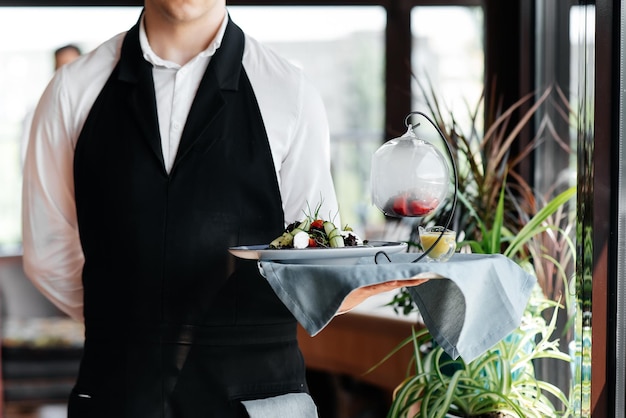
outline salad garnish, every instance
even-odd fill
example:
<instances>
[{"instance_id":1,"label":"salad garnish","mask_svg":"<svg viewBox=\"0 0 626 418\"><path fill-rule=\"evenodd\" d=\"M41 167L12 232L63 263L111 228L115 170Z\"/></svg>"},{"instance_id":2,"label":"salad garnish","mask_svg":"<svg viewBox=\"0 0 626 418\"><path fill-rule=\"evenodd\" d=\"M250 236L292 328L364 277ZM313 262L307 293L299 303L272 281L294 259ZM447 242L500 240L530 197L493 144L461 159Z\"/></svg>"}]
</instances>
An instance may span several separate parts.
<instances>
[{"instance_id":1,"label":"salad garnish","mask_svg":"<svg viewBox=\"0 0 626 418\"><path fill-rule=\"evenodd\" d=\"M292 248L298 248L298 249L319 247L324 248L338 248L348 246L354 246L363 245L366 243L358 237L350 227L346 224L341 230L331 221L322 219L319 215L321 204L320 202L313 214L306 215L303 221L294 222L287 226L283 234L275 239L269 244L269 248L275 249Z\"/></svg>"}]
</instances>

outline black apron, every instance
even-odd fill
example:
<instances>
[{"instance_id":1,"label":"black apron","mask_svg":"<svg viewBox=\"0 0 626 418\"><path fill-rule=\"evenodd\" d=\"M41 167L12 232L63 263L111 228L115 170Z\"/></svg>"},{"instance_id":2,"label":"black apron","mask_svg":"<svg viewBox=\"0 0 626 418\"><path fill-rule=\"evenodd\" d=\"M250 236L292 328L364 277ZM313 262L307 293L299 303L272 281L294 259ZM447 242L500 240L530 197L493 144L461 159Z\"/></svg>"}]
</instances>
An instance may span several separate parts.
<instances>
[{"instance_id":1,"label":"black apron","mask_svg":"<svg viewBox=\"0 0 626 418\"><path fill-rule=\"evenodd\" d=\"M222 44L210 62L193 103L172 170L167 174L162 157L151 65L142 58L138 23L125 37L120 60L89 113L76 147L74 162L75 191L80 238L85 257L83 273L86 341L78 379L69 402L70 418L218 417L222 418L247 416L239 401L306 391L304 363L296 341L296 322L259 273L255 262L236 259L227 252L229 246L269 242L284 230L281 199L266 131L251 84L242 65L245 36L235 24L229 21Z\"/></svg>"}]
</instances>

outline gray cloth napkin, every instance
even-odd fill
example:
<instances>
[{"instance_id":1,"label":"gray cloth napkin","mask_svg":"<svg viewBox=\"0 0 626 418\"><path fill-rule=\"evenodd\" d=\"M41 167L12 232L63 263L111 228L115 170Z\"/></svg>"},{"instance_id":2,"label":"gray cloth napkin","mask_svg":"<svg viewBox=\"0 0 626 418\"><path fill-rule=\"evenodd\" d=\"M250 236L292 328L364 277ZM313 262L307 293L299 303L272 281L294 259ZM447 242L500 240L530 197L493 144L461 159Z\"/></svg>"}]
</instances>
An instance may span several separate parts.
<instances>
[{"instance_id":1,"label":"gray cloth napkin","mask_svg":"<svg viewBox=\"0 0 626 418\"><path fill-rule=\"evenodd\" d=\"M277 295L311 337L320 332L333 318L344 300L352 290L365 286L390 281L425 277L430 279L421 285L408 288L410 294L417 305L427 327L435 340L454 360L460 356L468 363L489 349L518 326L537 279L504 255L456 254L446 263L424 262L411 263L418 255L411 253L391 254L391 263L379 256L379 264L374 264L374 257L363 257L356 265L284 264L267 261L259 261L259 268Z\"/></svg>"},{"instance_id":2,"label":"gray cloth napkin","mask_svg":"<svg viewBox=\"0 0 626 418\"><path fill-rule=\"evenodd\" d=\"M316 407L312 398L306 393L290 393L283 395L262 399L243 401L242 402L251 418L279 418L283 417L296 418L317 418L318 416Z\"/></svg>"}]
</instances>

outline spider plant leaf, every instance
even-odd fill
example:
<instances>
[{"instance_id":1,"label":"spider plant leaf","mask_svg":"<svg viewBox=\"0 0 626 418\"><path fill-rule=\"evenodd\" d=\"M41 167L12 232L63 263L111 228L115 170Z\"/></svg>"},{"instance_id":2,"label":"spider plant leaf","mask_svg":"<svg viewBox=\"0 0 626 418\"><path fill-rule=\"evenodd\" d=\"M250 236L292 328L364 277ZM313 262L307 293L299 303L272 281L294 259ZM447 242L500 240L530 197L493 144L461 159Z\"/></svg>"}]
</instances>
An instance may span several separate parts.
<instances>
[{"instance_id":1,"label":"spider plant leaf","mask_svg":"<svg viewBox=\"0 0 626 418\"><path fill-rule=\"evenodd\" d=\"M431 402L436 403L440 399L440 393L444 385L441 381L434 380L428 387L425 391L420 408L420 416L431 418L437 413L436 409L431 407Z\"/></svg>"},{"instance_id":2,"label":"spider plant leaf","mask_svg":"<svg viewBox=\"0 0 626 418\"><path fill-rule=\"evenodd\" d=\"M549 393L560 401L564 405L568 405L568 400L564 393L556 386L548 382L544 381L537 381L537 384L540 389Z\"/></svg>"},{"instance_id":3,"label":"spider plant leaf","mask_svg":"<svg viewBox=\"0 0 626 418\"><path fill-rule=\"evenodd\" d=\"M455 391L457 390L457 384L461 376L462 370L458 370L460 371L455 372L448 382L446 391L441 403L436 414L433 416L436 418L444 418L452 403Z\"/></svg>"},{"instance_id":4,"label":"spider plant leaf","mask_svg":"<svg viewBox=\"0 0 626 418\"><path fill-rule=\"evenodd\" d=\"M473 405L473 413L477 415L484 414L491 412L501 412L508 409L519 417L528 417L523 410L507 395L496 391L486 389L480 392L480 397L477 397L477 402Z\"/></svg>"},{"instance_id":5,"label":"spider plant leaf","mask_svg":"<svg viewBox=\"0 0 626 418\"><path fill-rule=\"evenodd\" d=\"M498 360L499 356L498 354L490 350L489 350L484 357L480 357L472 362L472 371L470 375L470 379L478 379L480 373L483 373L486 368L487 368L489 364L492 364Z\"/></svg>"},{"instance_id":6,"label":"spider plant leaf","mask_svg":"<svg viewBox=\"0 0 626 418\"><path fill-rule=\"evenodd\" d=\"M510 362L506 361L501 361L499 364L501 368L498 390L501 394L506 394L510 392L512 377Z\"/></svg>"},{"instance_id":7,"label":"spider plant leaf","mask_svg":"<svg viewBox=\"0 0 626 418\"><path fill-rule=\"evenodd\" d=\"M548 261L557 269L558 273L557 274L561 281L564 288L564 294L566 295L565 299L565 303L566 309L569 309L572 302L569 296L569 284L567 278L567 273L566 273L562 263L561 263L555 259L550 254L543 253L538 256Z\"/></svg>"},{"instance_id":8,"label":"spider plant leaf","mask_svg":"<svg viewBox=\"0 0 626 418\"><path fill-rule=\"evenodd\" d=\"M387 417L394 418L401 416L401 411L405 408L409 409L414 404L421 401L421 397L420 393L424 390L422 385L420 384L420 380L418 376L411 376L406 379L398 386L394 392L392 403Z\"/></svg>"}]
</instances>

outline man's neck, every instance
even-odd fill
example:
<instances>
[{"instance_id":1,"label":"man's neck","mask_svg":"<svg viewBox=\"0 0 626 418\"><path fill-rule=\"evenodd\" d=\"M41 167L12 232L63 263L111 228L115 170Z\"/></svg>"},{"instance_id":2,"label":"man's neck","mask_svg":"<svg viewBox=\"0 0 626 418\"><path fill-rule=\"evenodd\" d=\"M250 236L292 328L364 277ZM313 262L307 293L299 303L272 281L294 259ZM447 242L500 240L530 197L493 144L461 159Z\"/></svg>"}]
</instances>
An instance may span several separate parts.
<instances>
[{"instance_id":1,"label":"man's neck","mask_svg":"<svg viewBox=\"0 0 626 418\"><path fill-rule=\"evenodd\" d=\"M225 9L221 7L220 12L210 13L195 19L185 20L175 20L155 11L145 9L144 22L147 36L151 48L160 58L183 65L207 48L216 36L223 21Z\"/></svg>"}]
</instances>

